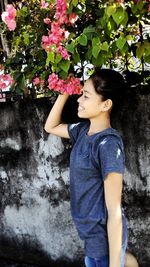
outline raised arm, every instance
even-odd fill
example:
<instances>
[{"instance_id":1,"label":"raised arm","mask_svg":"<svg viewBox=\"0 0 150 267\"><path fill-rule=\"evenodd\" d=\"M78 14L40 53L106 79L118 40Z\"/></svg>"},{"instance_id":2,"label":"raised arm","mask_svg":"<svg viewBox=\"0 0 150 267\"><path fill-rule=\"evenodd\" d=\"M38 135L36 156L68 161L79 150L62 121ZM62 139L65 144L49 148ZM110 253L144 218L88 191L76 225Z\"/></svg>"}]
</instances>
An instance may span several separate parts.
<instances>
[{"instance_id":1,"label":"raised arm","mask_svg":"<svg viewBox=\"0 0 150 267\"><path fill-rule=\"evenodd\" d=\"M52 134L65 138L70 138L68 132L67 128L67 124L61 123L61 117L64 106L66 102L69 97L69 94L66 94L66 93L62 95L59 95L49 114L44 127L45 131Z\"/></svg>"}]
</instances>

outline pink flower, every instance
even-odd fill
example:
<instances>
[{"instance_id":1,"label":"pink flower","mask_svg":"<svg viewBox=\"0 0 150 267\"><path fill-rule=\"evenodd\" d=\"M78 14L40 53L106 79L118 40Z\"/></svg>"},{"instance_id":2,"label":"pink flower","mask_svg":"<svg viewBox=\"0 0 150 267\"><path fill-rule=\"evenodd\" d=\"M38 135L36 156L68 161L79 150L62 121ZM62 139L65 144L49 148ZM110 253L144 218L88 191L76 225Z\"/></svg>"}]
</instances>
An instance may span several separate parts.
<instances>
[{"instance_id":1,"label":"pink flower","mask_svg":"<svg viewBox=\"0 0 150 267\"><path fill-rule=\"evenodd\" d=\"M1 89L5 90L7 86L5 83L0 81L0 89Z\"/></svg>"},{"instance_id":2,"label":"pink flower","mask_svg":"<svg viewBox=\"0 0 150 267\"><path fill-rule=\"evenodd\" d=\"M16 22L13 20L9 21L7 24L8 28L10 31L14 31L16 27Z\"/></svg>"},{"instance_id":3,"label":"pink flower","mask_svg":"<svg viewBox=\"0 0 150 267\"><path fill-rule=\"evenodd\" d=\"M51 32L50 37L53 43L54 41L54 44L59 45L62 40L64 40L64 35L65 29L61 28L59 23L57 22L52 22L51 27Z\"/></svg>"},{"instance_id":4,"label":"pink flower","mask_svg":"<svg viewBox=\"0 0 150 267\"><path fill-rule=\"evenodd\" d=\"M43 87L45 83L45 81L40 79L39 77L35 77L33 80L34 87L35 86L41 85Z\"/></svg>"},{"instance_id":5,"label":"pink flower","mask_svg":"<svg viewBox=\"0 0 150 267\"><path fill-rule=\"evenodd\" d=\"M7 11L10 19L15 19L16 15L17 15L17 11L16 10L13 6L14 5L8 4L6 8L6 13Z\"/></svg>"},{"instance_id":6,"label":"pink flower","mask_svg":"<svg viewBox=\"0 0 150 267\"><path fill-rule=\"evenodd\" d=\"M65 39L69 39L68 38L70 34L70 32L69 31L65 31L64 33Z\"/></svg>"},{"instance_id":7,"label":"pink flower","mask_svg":"<svg viewBox=\"0 0 150 267\"><path fill-rule=\"evenodd\" d=\"M41 0L41 7L44 9L48 8L49 4L47 3L43 0Z\"/></svg>"},{"instance_id":8,"label":"pink flower","mask_svg":"<svg viewBox=\"0 0 150 267\"><path fill-rule=\"evenodd\" d=\"M60 24L57 22L52 22L51 25L51 31L49 31L49 35L47 36L43 36L42 39L42 47L46 50L50 50L52 45L54 44L58 47L59 47L61 42L65 39L64 36L64 34L65 30L61 28L60 29Z\"/></svg>"},{"instance_id":9,"label":"pink flower","mask_svg":"<svg viewBox=\"0 0 150 267\"><path fill-rule=\"evenodd\" d=\"M54 90L57 84L58 80L58 74L57 76L54 72L53 74L49 75L48 82L49 83L48 87L49 89L53 89Z\"/></svg>"},{"instance_id":10,"label":"pink flower","mask_svg":"<svg viewBox=\"0 0 150 267\"><path fill-rule=\"evenodd\" d=\"M49 25L51 22L51 21L48 17L43 20L45 24Z\"/></svg>"},{"instance_id":11,"label":"pink flower","mask_svg":"<svg viewBox=\"0 0 150 267\"><path fill-rule=\"evenodd\" d=\"M7 5L6 10L6 11L2 13L1 17L4 22L7 26L10 31L15 30L16 26L16 20L15 22L16 13L16 9L12 6L14 5Z\"/></svg>"},{"instance_id":12,"label":"pink flower","mask_svg":"<svg viewBox=\"0 0 150 267\"><path fill-rule=\"evenodd\" d=\"M80 79L73 77L70 78L70 77L66 80L60 79L57 77L59 76L54 73L50 75L49 74L48 83L49 83L48 88L51 90L57 91L62 93L66 93L65 92L71 95L72 94L80 94L81 92L81 90Z\"/></svg>"},{"instance_id":13,"label":"pink flower","mask_svg":"<svg viewBox=\"0 0 150 267\"><path fill-rule=\"evenodd\" d=\"M11 86L14 82L13 78L9 75L11 74L1 74L0 77L0 89L7 89L7 87Z\"/></svg>"},{"instance_id":14,"label":"pink flower","mask_svg":"<svg viewBox=\"0 0 150 267\"><path fill-rule=\"evenodd\" d=\"M66 0L57 0L56 7L56 18L59 22L61 24L67 23L68 22L67 11L67 5Z\"/></svg>"},{"instance_id":15,"label":"pink flower","mask_svg":"<svg viewBox=\"0 0 150 267\"><path fill-rule=\"evenodd\" d=\"M65 48L61 46L59 46L56 50L57 53L61 54L62 58L65 58L63 59L67 60L71 57L70 56Z\"/></svg>"},{"instance_id":16,"label":"pink flower","mask_svg":"<svg viewBox=\"0 0 150 267\"><path fill-rule=\"evenodd\" d=\"M39 77L35 77L37 78L34 78L33 83L35 86L39 84L40 84L40 80Z\"/></svg>"},{"instance_id":17,"label":"pink flower","mask_svg":"<svg viewBox=\"0 0 150 267\"><path fill-rule=\"evenodd\" d=\"M69 16L69 21L72 25L73 24L78 20L78 15L74 13L71 13Z\"/></svg>"},{"instance_id":18,"label":"pink flower","mask_svg":"<svg viewBox=\"0 0 150 267\"><path fill-rule=\"evenodd\" d=\"M66 92L71 95L72 94L80 94L81 92L81 88L80 79L78 78L72 77L70 78L69 78L66 88Z\"/></svg>"},{"instance_id":19,"label":"pink flower","mask_svg":"<svg viewBox=\"0 0 150 267\"><path fill-rule=\"evenodd\" d=\"M50 48L52 44L51 40L50 40L49 36L42 36L42 48L46 50L50 50Z\"/></svg>"}]
</instances>

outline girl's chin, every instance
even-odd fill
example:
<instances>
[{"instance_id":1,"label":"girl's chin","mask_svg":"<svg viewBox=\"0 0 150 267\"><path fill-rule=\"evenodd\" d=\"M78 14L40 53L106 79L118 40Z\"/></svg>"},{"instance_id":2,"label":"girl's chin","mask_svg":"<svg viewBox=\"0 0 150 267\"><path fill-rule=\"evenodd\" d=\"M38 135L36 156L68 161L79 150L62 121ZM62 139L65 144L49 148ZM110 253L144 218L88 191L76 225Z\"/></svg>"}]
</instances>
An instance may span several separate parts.
<instances>
[{"instance_id":1,"label":"girl's chin","mask_svg":"<svg viewBox=\"0 0 150 267\"><path fill-rule=\"evenodd\" d=\"M82 111L81 113L79 110L77 114L79 118L86 118L84 119L88 118L83 114L82 115Z\"/></svg>"}]
</instances>

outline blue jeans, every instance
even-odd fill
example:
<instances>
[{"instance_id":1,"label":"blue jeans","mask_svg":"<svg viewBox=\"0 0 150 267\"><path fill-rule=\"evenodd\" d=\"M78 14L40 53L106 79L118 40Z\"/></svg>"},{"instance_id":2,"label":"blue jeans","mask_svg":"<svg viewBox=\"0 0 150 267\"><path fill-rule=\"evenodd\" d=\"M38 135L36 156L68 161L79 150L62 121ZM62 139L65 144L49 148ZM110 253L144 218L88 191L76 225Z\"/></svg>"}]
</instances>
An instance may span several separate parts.
<instances>
[{"instance_id":1,"label":"blue jeans","mask_svg":"<svg viewBox=\"0 0 150 267\"><path fill-rule=\"evenodd\" d=\"M87 256L85 256L85 266L88 267L109 267L109 256L107 255L108 256L104 256L100 258L91 258ZM121 266L119 267L124 267L124 260L127 244L127 240L126 240L122 247L121 260Z\"/></svg>"}]
</instances>

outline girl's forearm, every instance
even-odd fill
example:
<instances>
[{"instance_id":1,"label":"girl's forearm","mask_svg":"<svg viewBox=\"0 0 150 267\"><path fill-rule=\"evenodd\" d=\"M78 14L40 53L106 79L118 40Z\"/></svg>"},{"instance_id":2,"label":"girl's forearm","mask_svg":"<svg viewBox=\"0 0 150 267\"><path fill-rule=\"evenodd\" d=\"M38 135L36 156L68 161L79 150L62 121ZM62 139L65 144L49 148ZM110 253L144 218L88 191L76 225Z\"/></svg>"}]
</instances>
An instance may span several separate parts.
<instances>
[{"instance_id":1,"label":"girl's forearm","mask_svg":"<svg viewBox=\"0 0 150 267\"><path fill-rule=\"evenodd\" d=\"M69 97L69 94L62 94L64 95L59 95L49 114L45 124L44 129L48 132L52 131L50 130L57 126L61 123L61 119L62 111L66 102Z\"/></svg>"},{"instance_id":2,"label":"girl's forearm","mask_svg":"<svg viewBox=\"0 0 150 267\"><path fill-rule=\"evenodd\" d=\"M121 265L121 257L122 239L122 220L121 209L118 215L117 211L115 214L109 214L108 217L107 229L108 233L109 251L109 267L120 267Z\"/></svg>"}]
</instances>

